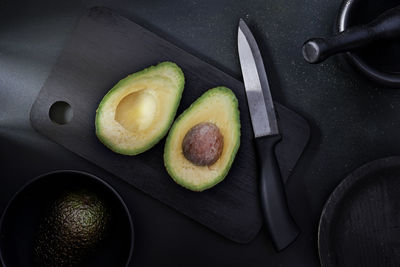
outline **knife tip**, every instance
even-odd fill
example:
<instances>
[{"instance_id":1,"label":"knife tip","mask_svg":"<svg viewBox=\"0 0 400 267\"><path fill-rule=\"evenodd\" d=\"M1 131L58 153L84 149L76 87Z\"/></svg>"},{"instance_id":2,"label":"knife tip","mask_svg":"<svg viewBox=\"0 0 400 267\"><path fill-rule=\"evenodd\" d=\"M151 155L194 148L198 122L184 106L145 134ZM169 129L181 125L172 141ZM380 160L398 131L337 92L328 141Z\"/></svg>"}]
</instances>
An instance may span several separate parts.
<instances>
[{"instance_id":1,"label":"knife tip","mask_svg":"<svg viewBox=\"0 0 400 267\"><path fill-rule=\"evenodd\" d=\"M238 28L241 29L243 29L247 28L247 24L246 23L244 20L245 19L240 18L239 20L239 24Z\"/></svg>"}]
</instances>

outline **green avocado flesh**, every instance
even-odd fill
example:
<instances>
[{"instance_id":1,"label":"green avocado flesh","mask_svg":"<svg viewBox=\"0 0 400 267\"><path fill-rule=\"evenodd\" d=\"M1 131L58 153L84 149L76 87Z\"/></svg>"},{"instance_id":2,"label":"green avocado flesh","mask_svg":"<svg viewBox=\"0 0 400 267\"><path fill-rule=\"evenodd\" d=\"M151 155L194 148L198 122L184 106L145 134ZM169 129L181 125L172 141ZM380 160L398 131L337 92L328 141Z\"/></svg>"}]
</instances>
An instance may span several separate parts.
<instances>
[{"instance_id":1,"label":"green avocado flesh","mask_svg":"<svg viewBox=\"0 0 400 267\"><path fill-rule=\"evenodd\" d=\"M167 133L172 123L179 105L184 86L184 76L182 71L175 63L169 62L162 62L155 66L150 67L130 75L118 82L102 99L96 112L95 126L98 139L105 145L114 152L126 155L135 155L143 152L149 149L159 142Z\"/></svg>"},{"instance_id":2,"label":"green avocado flesh","mask_svg":"<svg viewBox=\"0 0 400 267\"><path fill-rule=\"evenodd\" d=\"M87 191L78 190L63 194L53 203L45 216L42 220L36 233L34 249L34 260L35 266L46 267L69 267L78 266L90 255L106 236L110 226L111 216L110 210L102 199L98 195Z\"/></svg>"},{"instance_id":3,"label":"green avocado flesh","mask_svg":"<svg viewBox=\"0 0 400 267\"><path fill-rule=\"evenodd\" d=\"M217 87L207 91L177 118L170 131L167 138L164 153L164 163L167 171L174 181L184 187L193 191L202 191L211 187L222 181L226 176L233 162L240 145L240 119L237 98L231 90L225 87ZM196 162L191 159L197 159L196 154L191 157L185 156L183 146L184 140L188 139L187 135L195 131L198 133L191 136L201 136L201 130L195 129L199 127L214 132L223 137L215 137L214 139L218 145L218 150L222 148L222 152L218 151L214 153L208 153L200 148L188 149L186 151L200 151L205 155L218 155L218 159L208 160ZM208 162L212 165L202 164L198 163ZM219 145L220 140L223 140L223 144Z\"/></svg>"}]
</instances>

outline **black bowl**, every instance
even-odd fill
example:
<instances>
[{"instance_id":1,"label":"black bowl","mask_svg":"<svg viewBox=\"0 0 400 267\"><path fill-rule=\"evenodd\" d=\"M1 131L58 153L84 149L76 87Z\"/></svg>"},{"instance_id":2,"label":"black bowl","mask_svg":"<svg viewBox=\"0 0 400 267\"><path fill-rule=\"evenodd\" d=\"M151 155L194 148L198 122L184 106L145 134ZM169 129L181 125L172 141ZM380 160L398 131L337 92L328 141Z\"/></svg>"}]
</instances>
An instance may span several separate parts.
<instances>
[{"instance_id":1,"label":"black bowl","mask_svg":"<svg viewBox=\"0 0 400 267\"><path fill-rule=\"evenodd\" d=\"M400 38L397 40L388 40L378 41L374 43L353 51L345 53L346 60L360 72L372 80L382 85L392 87L400 88ZM340 8L335 28L336 33L343 31L350 27L358 25L367 24L385 11L400 4L399 0L344 0Z\"/></svg>"},{"instance_id":2,"label":"black bowl","mask_svg":"<svg viewBox=\"0 0 400 267\"><path fill-rule=\"evenodd\" d=\"M57 171L45 174L31 181L14 195L5 210L0 220L0 259L4 267L28 267L33 266L33 250L34 236L42 217L51 203L58 196L63 192L69 189L87 189L99 195L105 200L112 210L112 222L110 231L108 236L91 257L85 262L85 266L107 267L114 266L112 267L126 266L130 261L133 249L133 226L130 214L124 202L118 193L109 185L102 180L94 176L87 173L76 171Z\"/></svg>"}]
</instances>

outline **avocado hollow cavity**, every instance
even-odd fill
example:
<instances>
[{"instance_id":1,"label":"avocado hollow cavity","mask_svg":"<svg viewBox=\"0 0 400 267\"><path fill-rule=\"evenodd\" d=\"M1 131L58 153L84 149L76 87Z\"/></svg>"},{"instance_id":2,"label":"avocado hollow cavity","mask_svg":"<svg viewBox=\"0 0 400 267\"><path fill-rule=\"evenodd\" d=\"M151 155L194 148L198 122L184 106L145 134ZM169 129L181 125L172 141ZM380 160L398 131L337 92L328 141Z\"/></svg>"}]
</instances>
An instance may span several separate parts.
<instances>
[{"instance_id":1,"label":"avocado hollow cavity","mask_svg":"<svg viewBox=\"0 0 400 267\"><path fill-rule=\"evenodd\" d=\"M123 98L119 103L116 109L115 116L115 120L120 124L127 130L133 132L138 131L142 131L148 128L152 123L155 117L157 109L157 102L155 98L151 93L150 89L144 89L139 91L131 93Z\"/></svg>"},{"instance_id":2,"label":"avocado hollow cavity","mask_svg":"<svg viewBox=\"0 0 400 267\"><path fill-rule=\"evenodd\" d=\"M220 157L222 153L223 147L223 136L219 128L214 123L206 122L201 123L197 124L190 129L185 136L182 143L182 150L185 158L194 164L198 166L210 166L214 164Z\"/></svg>"}]
</instances>

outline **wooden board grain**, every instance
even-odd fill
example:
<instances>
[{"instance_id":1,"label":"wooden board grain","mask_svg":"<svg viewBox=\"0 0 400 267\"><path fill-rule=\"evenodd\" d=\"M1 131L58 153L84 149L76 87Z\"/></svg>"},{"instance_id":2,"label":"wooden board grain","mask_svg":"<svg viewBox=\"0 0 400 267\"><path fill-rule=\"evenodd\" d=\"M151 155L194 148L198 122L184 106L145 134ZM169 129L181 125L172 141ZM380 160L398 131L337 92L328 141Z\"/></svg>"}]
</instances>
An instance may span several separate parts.
<instances>
[{"instance_id":1,"label":"wooden board grain","mask_svg":"<svg viewBox=\"0 0 400 267\"><path fill-rule=\"evenodd\" d=\"M31 110L31 123L36 130L86 159L100 166L139 189L228 238L241 243L246 243L253 239L263 223L259 209L257 185L257 165L252 141L253 136L243 84L230 76L150 32L130 20L120 16L109 9L96 7L91 9L79 22L65 46ZM142 154L133 157L118 155L110 151L96 139L94 125L95 111L103 96L114 84L125 76L162 61L173 61L181 67L185 75L186 83L178 114L179 114L208 89L222 84L232 89L239 100L240 116L242 126L241 145L232 168L225 180L213 188L201 193L191 192L175 184L164 169L163 158L164 139L152 149ZM279 123L284 139L277 147L277 156L284 181L288 178L306 145L309 138L309 126L301 116L276 103ZM48 118L49 108L57 101L66 101L72 106L74 114L72 121L64 125L56 125Z\"/></svg>"},{"instance_id":2,"label":"wooden board grain","mask_svg":"<svg viewBox=\"0 0 400 267\"><path fill-rule=\"evenodd\" d=\"M400 267L400 157L392 157L374 161L363 166L353 172L339 184L329 198L325 205L321 216L319 228L319 248L320 260L323 267L375 267L379 266L392 267Z\"/></svg>"}]
</instances>

